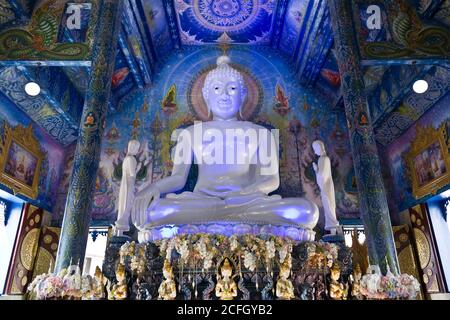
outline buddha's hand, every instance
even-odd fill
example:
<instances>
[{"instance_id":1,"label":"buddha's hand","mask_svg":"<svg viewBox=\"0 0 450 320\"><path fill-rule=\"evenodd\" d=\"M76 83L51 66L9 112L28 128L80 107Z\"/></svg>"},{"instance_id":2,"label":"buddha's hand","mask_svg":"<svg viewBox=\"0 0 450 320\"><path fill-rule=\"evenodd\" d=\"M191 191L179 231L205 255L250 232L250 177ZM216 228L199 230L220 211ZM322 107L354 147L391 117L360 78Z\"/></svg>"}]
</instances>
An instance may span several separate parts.
<instances>
[{"instance_id":1,"label":"buddha's hand","mask_svg":"<svg viewBox=\"0 0 450 320\"><path fill-rule=\"evenodd\" d=\"M132 211L132 216L133 222L136 227L142 226L146 223L147 217L147 211L152 203L160 198L160 190L153 185L150 185L138 192L135 197L134 204Z\"/></svg>"}]
</instances>

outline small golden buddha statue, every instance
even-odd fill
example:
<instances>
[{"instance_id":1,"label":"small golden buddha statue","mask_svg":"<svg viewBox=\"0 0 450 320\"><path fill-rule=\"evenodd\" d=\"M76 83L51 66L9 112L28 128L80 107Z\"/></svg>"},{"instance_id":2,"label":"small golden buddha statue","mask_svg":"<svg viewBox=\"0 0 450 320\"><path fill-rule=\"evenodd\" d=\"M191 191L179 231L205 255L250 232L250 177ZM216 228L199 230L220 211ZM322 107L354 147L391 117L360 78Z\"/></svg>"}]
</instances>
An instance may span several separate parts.
<instances>
[{"instance_id":1,"label":"small golden buddha statue","mask_svg":"<svg viewBox=\"0 0 450 320\"><path fill-rule=\"evenodd\" d=\"M94 279L93 277L92 286L92 291L93 299L97 300L104 299L105 297L105 291L104 291L106 283L107 283L107 279L103 274L100 268L97 266L95 270Z\"/></svg>"},{"instance_id":2,"label":"small golden buddha statue","mask_svg":"<svg viewBox=\"0 0 450 320\"><path fill-rule=\"evenodd\" d=\"M348 286L343 284L339 282L341 271L340 266L336 263L334 263L330 271L331 281L329 289L329 293L331 298L335 300L347 300Z\"/></svg>"},{"instance_id":3,"label":"small golden buddha statue","mask_svg":"<svg viewBox=\"0 0 450 320\"><path fill-rule=\"evenodd\" d=\"M361 284L362 272L359 264L356 264L352 274L352 286L351 295L354 299L358 299L358 300L362 299L362 295L360 290L361 288Z\"/></svg>"},{"instance_id":4,"label":"small golden buddha statue","mask_svg":"<svg viewBox=\"0 0 450 320\"><path fill-rule=\"evenodd\" d=\"M163 270L163 275L165 279L161 284L158 290L158 299L161 300L174 300L176 297L176 284L174 280L173 270L168 260L165 260Z\"/></svg>"},{"instance_id":5,"label":"small golden buddha statue","mask_svg":"<svg viewBox=\"0 0 450 320\"><path fill-rule=\"evenodd\" d=\"M277 281L276 290L276 295L278 299L283 300L290 300L294 298L295 298L294 289L292 282L288 279L290 277L291 269L291 265L290 261L287 260L289 259L285 259L285 261L280 265L279 280Z\"/></svg>"},{"instance_id":6,"label":"small golden buddha statue","mask_svg":"<svg viewBox=\"0 0 450 320\"><path fill-rule=\"evenodd\" d=\"M229 259L225 258L220 269L220 273L217 274L216 296L221 300L232 300L236 297L238 292L236 283L233 279L233 269Z\"/></svg>"},{"instance_id":7,"label":"small golden buddha statue","mask_svg":"<svg viewBox=\"0 0 450 320\"><path fill-rule=\"evenodd\" d=\"M121 247L119 253L120 259L120 263L124 264L127 256L131 257L135 255L135 251L136 245L134 241L132 243L128 242Z\"/></svg>"},{"instance_id":8,"label":"small golden buddha statue","mask_svg":"<svg viewBox=\"0 0 450 320\"><path fill-rule=\"evenodd\" d=\"M91 300L93 296L93 280L91 276L89 275L84 275L86 276L82 276L82 285L81 292L82 296L81 299L84 300Z\"/></svg>"},{"instance_id":9,"label":"small golden buddha statue","mask_svg":"<svg viewBox=\"0 0 450 320\"><path fill-rule=\"evenodd\" d=\"M109 293L109 299L119 300L123 300L127 298L127 287L126 280L125 265L121 263L119 263L117 268L116 271L116 275L117 283L113 285L110 292Z\"/></svg>"}]
</instances>

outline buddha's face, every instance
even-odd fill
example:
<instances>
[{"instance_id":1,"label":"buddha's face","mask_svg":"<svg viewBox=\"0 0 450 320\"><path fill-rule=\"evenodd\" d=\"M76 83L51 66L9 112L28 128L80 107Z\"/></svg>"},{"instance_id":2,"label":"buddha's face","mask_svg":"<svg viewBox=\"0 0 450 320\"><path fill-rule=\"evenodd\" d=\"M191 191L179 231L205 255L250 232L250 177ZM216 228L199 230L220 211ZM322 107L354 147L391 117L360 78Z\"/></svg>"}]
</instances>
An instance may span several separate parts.
<instances>
[{"instance_id":1,"label":"buddha's face","mask_svg":"<svg viewBox=\"0 0 450 320\"><path fill-rule=\"evenodd\" d=\"M206 89L206 94L203 95L209 109L213 115L214 119L223 120L231 119L236 117L245 98L245 93L239 82L235 77L227 75L223 75L225 76L214 78Z\"/></svg>"},{"instance_id":2,"label":"buddha's face","mask_svg":"<svg viewBox=\"0 0 450 320\"><path fill-rule=\"evenodd\" d=\"M223 278L227 279L231 277L232 273L232 270L231 270L227 268L223 268L221 269L221 273L223 277Z\"/></svg>"},{"instance_id":3,"label":"buddha's face","mask_svg":"<svg viewBox=\"0 0 450 320\"><path fill-rule=\"evenodd\" d=\"M321 156L324 152L324 147L322 142L318 141L314 141L312 145L313 150L316 155Z\"/></svg>"},{"instance_id":4,"label":"buddha's face","mask_svg":"<svg viewBox=\"0 0 450 320\"><path fill-rule=\"evenodd\" d=\"M280 277L285 280L289 278L290 274L290 269L286 267L281 267L280 272Z\"/></svg>"},{"instance_id":5,"label":"buddha's face","mask_svg":"<svg viewBox=\"0 0 450 320\"><path fill-rule=\"evenodd\" d=\"M139 151L140 146L140 142L136 140L130 140L128 146L128 154L131 155L136 155ZM133 250L134 250L134 245L133 248L132 246Z\"/></svg>"},{"instance_id":6,"label":"buddha's face","mask_svg":"<svg viewBox=\"0 0 450 320\"><path fill-rule=\"evenodd\" d=\"M170 279L172 278L172 274L171 270L167 269L164 269L163 271L163 275L166 279Z\"/></svg>"},{"instance_id":7,"label":"buddha's face","mask_svg":"<svg viewBox=\"0 0 450 320\"><path fill-rule=\"evenodd\" d=\"M334 269L333 269L331 271L331 279L336 281L339 280L340 276L340 270Z\"/></svg>"}]
</instances>

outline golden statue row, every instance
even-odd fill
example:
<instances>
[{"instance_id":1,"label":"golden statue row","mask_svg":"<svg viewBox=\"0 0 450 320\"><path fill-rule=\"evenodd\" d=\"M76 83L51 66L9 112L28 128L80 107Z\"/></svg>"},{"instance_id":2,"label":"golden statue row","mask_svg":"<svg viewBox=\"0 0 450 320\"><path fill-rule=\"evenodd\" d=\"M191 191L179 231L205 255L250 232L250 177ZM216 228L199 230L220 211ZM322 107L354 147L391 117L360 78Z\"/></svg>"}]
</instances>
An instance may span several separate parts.
<instances>
[{"instance_id":1,"label":"golden statue row","mask_svg":"<svg viewBox=\"0 0 450 320\"><path fill-rule=\"evenodd\" d=\"M123 300L128 298L128 289L125 265L123 263L119 263L116 269L116 281L113 283L105 277L99 267L96 268L95 274L92 280L88 290L77 290L80 296L73 294L74 298L84 298L90 300L97 300L106 298L110 300ZM234 279L238 275L234 272L235 267L229 258L225 256L219 265L216 276L217 282L215 289L215 296L221 300L234 300L238 295L238 286ZM291 259L286 259L280 264L279 277L276 284L276 298L280 300L290 300L295 299L294 286L290 279L292 266ZM163 300L175 300L177 296L177 288L174 273L169 260L165 260L163 270L163 275L164 279L160 285L158 291L158 299ZM348 295L349 284L340 283L341 271L339 265L335 262L330 270L330 281L328 293L330 298L336 300L346 300ZM362 274L358 264L354 269L352 276L350 277L351 291L351 296L355 298L361 298L360 287L360 283Z\"/></svg>"},{"instance_id":2,"label":"golden statue row","mask_svg":"<svg viewBox=\"0 0 450 320\"><path fill-rule=\"evenodd\" d=\"M218 298L222 300L232 300L238 296L238 288L236 282L234 281L233 268L228 258L224 258L221 264L220 271L217 275L217 283L215 289L215 293ZM290 300L295 298L293 282L289 280L291 273L291 263L290 259L286 259L280 266L279 278L276 285L276 297L281 300ZM329 294L331 299L336 300L347 300L349 285L340 282L341 272L339 265L335 263L330 271L331 282L329 286ZM167 259L164 264L163 274L165 279L161 284L158 291L159 294L158 299L163 300L174 300L177 296L173 270ZM360 297L360 282L362 274L358 264L354 270L351 280L352 289L351 293L352 297Z\"/></svg>"}]
</instances>

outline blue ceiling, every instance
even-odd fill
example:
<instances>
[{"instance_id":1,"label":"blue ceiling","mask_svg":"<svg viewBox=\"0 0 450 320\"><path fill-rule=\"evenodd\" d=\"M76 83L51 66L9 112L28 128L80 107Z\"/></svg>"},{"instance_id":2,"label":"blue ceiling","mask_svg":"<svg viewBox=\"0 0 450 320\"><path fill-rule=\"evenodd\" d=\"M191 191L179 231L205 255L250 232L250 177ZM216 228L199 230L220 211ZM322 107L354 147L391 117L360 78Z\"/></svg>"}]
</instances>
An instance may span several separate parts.
<instances>
[{"instance_id":1,"label":"blue ceiling","mask_svg":"<svg viewBox=\"0 0 450 320\"><path fill-rule=\"evenodd\" d=\"M181 0L175 2L175 6L177 21L179 27L182 44L197 44L216 43L225 41L230 43L243 44L270 44L276 19L277 8L278 0L253 0L248 1L236 0L218 0L214 1L202 0Z\"/></svg>"},{"instance_id":2,"label":"blue ceiling","mask_svg":"<svg viewBox=\"0 0 450 320\"><path fill-rule=\"evenodd\" d=\"M255 50L269 46L286 56L300 84L310 87L336 108L342 108L339 74L333 51L333 35L326 0L124 0L124 5L112 86L111 110L115 109L119 101L133 89L149 87L169 56L184 48L191 46L232 45L236 44L248 46ZM44 62L42 67L0 66L0 90L13 101L56 140L66 146L76 140L79 120L89 77L90 68L63 64L58 67L48 67ZM401 133L426 110L412 103L401 103L406 99L410 99L410 82L419 77L446 74L437 68L406 66L375 66L365 68L365 77L368 95L376 125L377 141L385 145ZM35 0L0 0L0 29L28 24ZM421 111L403 123L396 132L389 131L389 120L405 111L404 104L411 109L410 116L415 107ZM40 81L44 93L38 98L28 100L20 88L28 80ZM447 5L443 1L431 0L426 16L439 18ZM395 79L398 74L405 75L400 79Z\"/></svg>"},{"instance_id":3,"label":"blue ceiling","mask_svg":"<svg viewBox=\"0 0 450 320\"><path fill-rule=\"evenodd\" d=\"M113 82L113 93L112 108L133 87L141 88L151 84L153 77L161 67L168 56L176 50L187 46L204 45L232 45L236 44L252 46L256 51L259 46L269 46L278 50L287 57L298 76L299 82L305 85L312 86L320 76L320 72L334 43L326 0L126 0L123 14L121 35L119 39L120 46L116 61L116 76Z\"/></svg>"}]
</instances>

